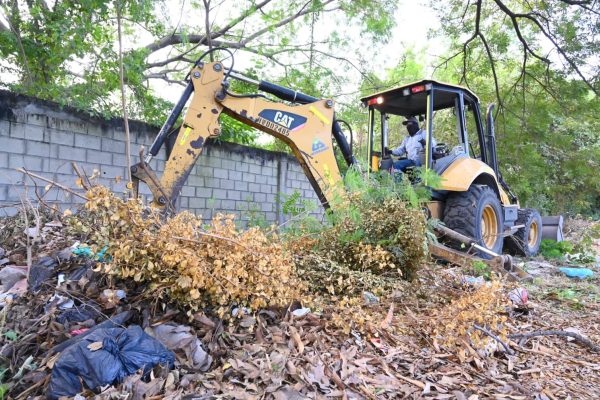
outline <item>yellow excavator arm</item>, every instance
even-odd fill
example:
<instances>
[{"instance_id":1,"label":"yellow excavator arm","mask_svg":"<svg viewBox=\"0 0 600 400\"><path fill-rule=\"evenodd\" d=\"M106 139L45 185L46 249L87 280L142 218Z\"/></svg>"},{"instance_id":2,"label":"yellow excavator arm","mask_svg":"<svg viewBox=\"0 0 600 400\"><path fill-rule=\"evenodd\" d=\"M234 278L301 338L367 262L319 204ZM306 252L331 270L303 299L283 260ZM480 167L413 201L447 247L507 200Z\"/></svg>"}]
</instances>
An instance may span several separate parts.
<instances>
[{"instance_id":1,"label":"yellow excavator arm","mask_svg":"<svg viewBox=\"0 0 600 400\"><path fill-rule=\"evenodd\" d=\"M154 205L160 208L172 208L177 197L209 138L217 138L221 132L219 116L224 113L239 121L269 134L285 142L298 160L322 203L326 206L331 199L333 187L342 179L333 149L332 134L335 125L336 139L341 139L347 161L352 163L352 157L344 136L334 120L334 102L330 99L317 99L268 82L257 82L258 86L283 99L305 104L289 104L272 101L261 95L241 95L228 91L228 74L220 62L199 63L192 69L188 87L155 141L147 157L131 168L136 193L141 180L148 185L154 197ZM149 167L148 162L161 146L184 105L193 92L191 100L160 180Z\"/></svg>"}]
</instances>

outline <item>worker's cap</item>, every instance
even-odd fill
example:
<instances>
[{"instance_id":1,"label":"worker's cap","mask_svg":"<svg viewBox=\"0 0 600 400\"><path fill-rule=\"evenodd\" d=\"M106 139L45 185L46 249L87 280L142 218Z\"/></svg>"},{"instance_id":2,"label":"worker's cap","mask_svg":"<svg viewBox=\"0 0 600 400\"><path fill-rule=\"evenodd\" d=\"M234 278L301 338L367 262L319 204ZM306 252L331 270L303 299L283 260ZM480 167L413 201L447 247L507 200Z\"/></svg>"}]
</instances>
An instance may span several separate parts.
<instances>
[{"instance_id":1,"label":"worker's cap","mask_svg":"<svg viewBox=\"0 0 600 400\"><path fill-rule=\"evenodd\" d=\"M418 121L416 117L413 116L406 119L406 120L401 123L404 125L414 124L418 125Z\"/></svg>"}]
</instances>

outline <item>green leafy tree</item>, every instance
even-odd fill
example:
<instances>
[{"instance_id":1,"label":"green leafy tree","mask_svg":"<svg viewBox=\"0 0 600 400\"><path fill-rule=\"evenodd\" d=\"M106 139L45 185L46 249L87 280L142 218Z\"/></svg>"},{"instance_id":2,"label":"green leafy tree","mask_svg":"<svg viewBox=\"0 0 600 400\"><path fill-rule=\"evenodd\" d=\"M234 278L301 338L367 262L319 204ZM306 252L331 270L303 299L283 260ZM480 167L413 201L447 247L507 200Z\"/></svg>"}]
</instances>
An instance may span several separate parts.
<instances>
[{"instance_id":1,"label":"green leafy tree","mask_svg":"<svg viewBox=\"0 0 600 400\"><path fill-rule=\"evenodd\" d=\"M116 6L121 8L126 37L125 79L131 116L159 125L171 107L153 88L153 82L161 81L171 84L181 84L193 62L208 49L222 46L251 58L249 75L258 75L258 71L277 71L275 76L264 77L277 82L283 82L314 95L330 91L335 82L326 78L333 76L327 65L327 60L334 60L351 68L357 68L350 59L334 54L344 54L352 44L350 30L339 30L326 37L316 37L315 28L334 21L341 25L352 26L375 44L387 39L393 25L393 13L398 0L254 0L248 1L228 0L217 3L211 0L140 1L124 0L109 1L95 0L48 2L44 0L11 0L0 3L0 10L6 21L0 23L0 50L3 60L0 67L17 79L7 86L12 90L68 104L105 115L118 115L120 104L117 96L119 85L116 46ZM240 130L246 134L240 141L249 141L248 131L228 120L230 138ZM181 12L173 17L175 5Z\"/></svg>"}]
</instances>

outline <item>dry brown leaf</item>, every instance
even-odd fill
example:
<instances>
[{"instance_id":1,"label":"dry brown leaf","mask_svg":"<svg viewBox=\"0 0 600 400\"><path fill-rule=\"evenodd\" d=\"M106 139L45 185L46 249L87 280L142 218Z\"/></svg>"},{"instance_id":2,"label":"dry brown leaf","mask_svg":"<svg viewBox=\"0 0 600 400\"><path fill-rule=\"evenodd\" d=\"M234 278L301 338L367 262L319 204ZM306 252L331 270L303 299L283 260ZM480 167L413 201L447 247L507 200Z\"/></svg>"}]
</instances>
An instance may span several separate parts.
<instances>
[{"instance_id":1,"label":"dry brown leaf","mask_svg":"<svg viewBox=\"0 0 600 400\"><path fill-rule=\"evenodd\" d=\"M289 329L290 331L290 335L294 342L297 348L299 354L302 354L304 351L304 344L296 328L290 325Z\"/></svg>"},{"instance_id":2,"label":"dry brown leaf","mask_svg":"<svg viewBox=\"0 0 600 400\"><path fill-rule=\"evenodd\" d=\"M392 323L394 310L394 303L391 303L385 319L382 321L380 325L381 329L388 329Z\"/></svg>"}]
</instances>

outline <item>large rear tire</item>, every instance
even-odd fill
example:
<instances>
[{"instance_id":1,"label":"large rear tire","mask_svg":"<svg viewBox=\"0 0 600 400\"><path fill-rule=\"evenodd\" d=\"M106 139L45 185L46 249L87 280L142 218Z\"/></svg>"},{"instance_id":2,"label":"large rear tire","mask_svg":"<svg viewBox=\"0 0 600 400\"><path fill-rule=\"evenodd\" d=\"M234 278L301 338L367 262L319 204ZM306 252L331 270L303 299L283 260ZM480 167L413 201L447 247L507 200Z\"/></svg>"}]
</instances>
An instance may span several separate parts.
<instances>
[{"instance_id":1,"label":"large rear tire","mask_svg":"<svg viewBox=\"0 0 600 400\"><path fill-rule=\"evenodd\" d=\"M509 252L514 255L519 255L529 257L535 256L539 251L540 245L542 238L542 219L538 211L534 209L518 209L518 217L516 221L516 225L524 225L524 227L517 230L517 232L506 239L506 247Z\"/></svg>"},{"instance_id":2,"label":"large rear tire","mask_svg":"<svg viewBox=\"0 0 600 400\"><path fill-rule=\"evenodd\" d=\"M503 246L503 214L501 204L494 190L488 186L482 185L472 185L467 192L455 192L449 195L445 204L443 221L447 227L474 239L480 245L496 253L501 254ZM476 250L478 256L483 258L490 259L490 255ZM457 248L461 245L454 244Z\"/></svg>"}]
</instances>

